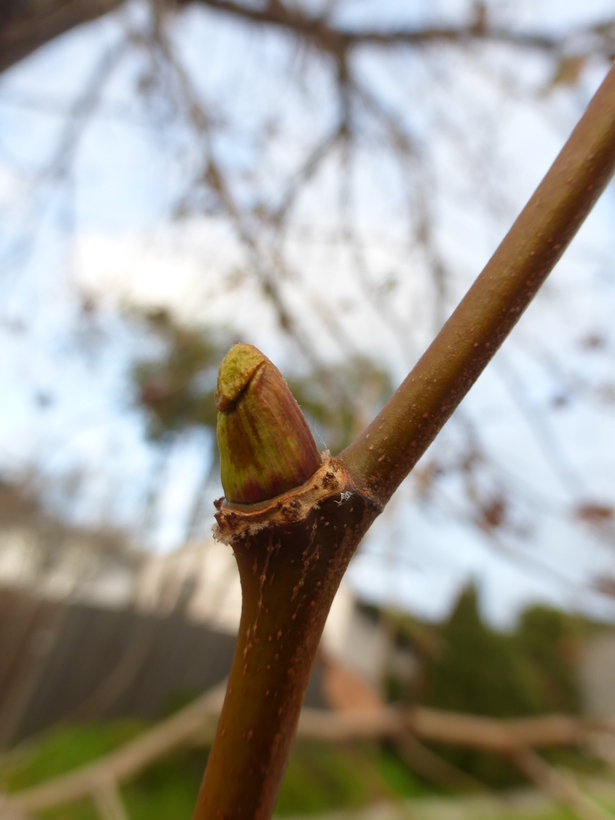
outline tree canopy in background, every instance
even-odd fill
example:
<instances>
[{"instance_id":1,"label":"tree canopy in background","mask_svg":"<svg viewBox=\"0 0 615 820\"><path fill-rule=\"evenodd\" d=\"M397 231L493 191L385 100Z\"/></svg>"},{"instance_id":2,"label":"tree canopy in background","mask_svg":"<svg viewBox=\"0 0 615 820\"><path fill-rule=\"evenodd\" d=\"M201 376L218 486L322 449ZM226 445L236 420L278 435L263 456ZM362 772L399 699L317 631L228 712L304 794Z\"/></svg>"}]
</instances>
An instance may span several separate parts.
<instances>
[{"instance_id":1,"label":"tree canopy in background","mask_svg":"<svg viewBox=\"0 0 615 820\"><path fill-rule=\"evenodd\" d=\"M78 520L110 521L129 528L137 539L169 546L208 529L215 481L213 390L217 365L228 344L241 339L258 345L283 369L323 448L337 453L366 424L417 358L480 269L554 156L605 72L615 48L615 21L608 3L421 2L204 0L188 3L57 0L16 0L0 11L0 165L1 257L6 296L2 310L4 391L12 397L3 410L0 458L7 475L34 474L51 503ZM435 616L469 573L484 572L488 580L487 608L499 615L528 598L554 599L604 612L614 576L613 449L604 446L615 396L612 195L608 193L551 281L463 406L405 484L358 559L354 580L377 597L388 593Z\"/></svg>"}]
</instances>

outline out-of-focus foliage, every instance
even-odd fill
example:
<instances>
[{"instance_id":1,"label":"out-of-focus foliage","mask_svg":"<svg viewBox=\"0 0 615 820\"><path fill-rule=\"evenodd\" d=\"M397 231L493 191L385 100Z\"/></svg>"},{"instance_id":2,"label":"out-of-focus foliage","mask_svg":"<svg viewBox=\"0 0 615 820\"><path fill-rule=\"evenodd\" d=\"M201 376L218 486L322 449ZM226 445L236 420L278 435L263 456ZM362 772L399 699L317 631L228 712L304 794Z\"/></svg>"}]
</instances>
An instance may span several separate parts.
<instances>
[{"instance_id":1,"label":"out-of-focus foliage","mask_svg":"<svg viewBox=\"0 0 615 820\"><path fill-rule=\"evenodd\" d=\"M138 403L147 413L149 434L157 440L190 427L216 428L217 413L214 396L219 363L233 342L231 335L214 334L202 329L195 330L176 323L166 311L158 311L145 316L148 328L162 345L162 350L145 360L138 361L132 371ZM318 367L303 375L288 378L289 386L314 430L319 445L335 454L348 445L391 395L392 389L389 375L365 357L354 357L342 366Z\"/></svg>"},{"instance_id":2,"label":"out-of-focus foliage","mask_svg":"<svg viewBox=\"0 0 615 820\"><path fill-rule=\"evenodd\" d=\"M536 714L543 710L535 673L525 656L519 652L510 637L496 632L483 623L478 608L478 596L475 587L468 587L461 594L448 620L442 627L440 650L426 669L424 702L429 705L453 711L498 717Z\"/></svg>"},{"instance_id":3,"label":"out-of-focus foliage","mask_svg":"<svg viewBox=\"0 0 615 820\"><path fill-rule=\"evenodd\" d=\"M397 699L422 703L438 709L502 718L520 717L558 712L579 714L581 703L577 671L582 638L592 626L558 610L544 606L532 606L523 612L514 631L509 633L498 631L488 626L480 615L478 590L471 585L463 589L447 621L440 626L419 624L416 620L398 616L392 621L400 643L414 647L421 667L413 687L393 679L389 681L389 694ZM438 751L460 768L493 785L500 786L517 782L519 776L498 757L468 750L447 748Z\"/></svg>"},{"instance_id":4,"label":"out-of-focus foliage","mask_svg":"<svg viewBox=\"0 0 615 820\"><path fill-rule=\"evenodd\" d=\"M164 346L163 355L136 363L133 369L133 376L138 392L138 402L147 411L149 432L153 439L158 439L191 426L201 426L215 429L217 413L214 400L218 365L228 345L214 341L207 332L188 329L175 323L166 311L158 311L146 317L151 330L160 338Z\"/></svg>"},{"instance_id":5,"label":"out-of-focus foliage","mask_svg":"<svg viewBox=\"0 0 615 820\"><path fill-rule=\"evenodd\" d=\"M384 798L416 796L426 791L403 763L391 752L370 744L359 745L351 744L341 747L316 743L298 743L291 756L276 808L278 814L309 813L335 808L357 808Z\"/></svg>"},{"instance_id":6,"label":"out-of-focus foliage","mask_svg":"<svg viewBox=\"0 0 615 820\"><path fill-rule=\"evenodd\" d=\"M568 614L545 606L533 606L522 614L514 639L519 651L532 664L537 683L539 698L544 711L575 713L581 712L581 700L576 671L580 653L580 641L587 627Z\"/></svg>"},{"instance_id":7,"label":"out-of-focus foliage","mask_svg":"<svg viewBox=\"0 0 615 820\"><path fill-rule=\"evenodd\" d=\"M439 647L427 661L423 681L424 690L418 697L426 704L443 709L502 718L554 712L579 713L580 697L576 673L576 664L580 651L581 625L571 615L543 606L530 607L522 614L514 633L499 632L485 624L480 614L477 589L471 585L463 590L449 618L439 631Z\"/></svg>"},{"instance_id":8,"label":"out-of-focus foliage","mask_svg":"<svg viewBox=\"0 0 615 820\"><path fill-rule=\"evenodd\" d=\"M8 757L2 760L0 771L0 790L10 792L21 791L41 782L58 776L97 759L136 737L148 725L141 721L133 720L120 720L114 722L98 725L66 726L50 732L36 741L10 753Z\"/></svg>"},{"instance_id":9,"label":"out-of-focus foliage","mask_svg":"<svg viewBox=\"0 0 615 820\"><path fill-rule=\"evenodd\" d=\"M462 591L448 619L442 625L426 624L411 616L392 614L386 616L395 637L396 645L412 651L419 661L419 670L411 686L392 677L387 683L390 699L424 703L437 708L501 718L558 712L577 714L582 710L577 672L583 638L590 634L594 625L557 609L539 605L529 607L521 614L514 632L499 631L488 626L480 615L478 590L471 584Z\"/></svg>"}]
</instances>

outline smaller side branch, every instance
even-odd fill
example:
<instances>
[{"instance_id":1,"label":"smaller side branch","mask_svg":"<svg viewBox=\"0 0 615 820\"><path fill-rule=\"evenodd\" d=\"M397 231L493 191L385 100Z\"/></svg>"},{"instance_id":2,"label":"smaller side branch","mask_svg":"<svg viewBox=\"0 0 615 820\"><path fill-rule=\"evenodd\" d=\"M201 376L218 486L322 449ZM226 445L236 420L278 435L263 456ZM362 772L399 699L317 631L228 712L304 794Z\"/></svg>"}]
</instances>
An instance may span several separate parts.
<instances>
[{"instance_id":1,"label":"smaller side branch","mask_svg":"<svg viewBox=\"0 0 615 820\"><path fill-rule=\"evenodd\" d=\"M210 690L181 711L101 759L61 776L7 797L0 804L0 811L14 812L18 814L36 814L41 811L91 796L106 783L121 783L129 780L155 761L176 749L191 743L201 736L208 725L219 714L226 684L225 682Z\"/></svg>"},{"instance_id":2,"label":"smaller side branch","mask_svg":"<svg viewBox=\"0 0 615 820\"><path fill-rule=\"evenodd\" d=\"M417 707L407 710L386 706L373 711L339 712L304 708L299 719L297 735L302 739L335 742L382 738L402 742L411 737L411 743L432 742L476 749L498 754L513 755L535 748L587 746L593 748L595 735L612 739L615 727L612 722L583 721L570 716L559 715L522 719L494 719ZM23 817L92 796L103 784L128 782L149 766L179 747L210 744L213 725L219 716L224 694L222 683L203 695L181 711L101 759L26 790L0 798L0 811L12 817Z\"/></svg>"},{"instance_id":3,"label":"smaller side branch","mask_svg":"<svg viewBox=\"0 0 615 820\"><path fill-rule=\"evenodd\" d=\"M407 734L397 740L394 745L399 756L412 770L428 780L446 789L454 787L466 790L489 793L489 789L480 781L455 766L416 739L412 734Z\"/></svg>"},{"instance_id":4,"label":"smaller side branch","mask_svg":"<svg viewBox=\"0 0 615 820\"><path fill-rule=\"evenodd\" d=\"M581 791L573 780L550 766L539 756L529 748L518 750L512 757L512 761L523 774L524 774L543 791L550 796L558 803L568 809L581 820L607 820L612 816L596 802Z\"/></svg>"},{"instance_id":5,"label":"smaller side branch","mask_svg":"<svg viewBox=\"0 0 615 820\"><path fill-rule=\"evenodd\" d=\"M611 178L615 169L615 67L612 67L569 139L542 182L474 284L426 352L386 406L358 439L338 457L360 488L384 505L431 443L498 349L559 259Z\"/></svg>"},{"instance_id":6,"label":"smaller side branch","mask_svg":"<svg viewBox=\"0 0 615 820\"><path fill-rule=\"evenodd\" d=\"M101 785L101 787L93 793L93 801L101 820L129 820L129 818L118 788L114 782L110 782Z\"/></svg>"},{"instance_id":7,"label":"smaller side branch","mask_svg":"<svg viewBox=\"0 0 615 820\"><path fill-rule=\"evenodd\" d=\"M280 2L271 2L260 8L233 0L181 0L184 5L194 4L237 17L258 25L274 26L309 41L319 48L337 57L350 49L364 46L389 47L397 45L416 46L445 43L464 43L470 40L481 40L508 44L519 47L548 52L559 52L562 48L564 39L531 32L521 32L485 25L477 21L470 21L467 25L435 26L384 29L372 28L357 30L333 26L326 16L311 16L300 8L288 6Z\"/></svg>"}]
</instances>

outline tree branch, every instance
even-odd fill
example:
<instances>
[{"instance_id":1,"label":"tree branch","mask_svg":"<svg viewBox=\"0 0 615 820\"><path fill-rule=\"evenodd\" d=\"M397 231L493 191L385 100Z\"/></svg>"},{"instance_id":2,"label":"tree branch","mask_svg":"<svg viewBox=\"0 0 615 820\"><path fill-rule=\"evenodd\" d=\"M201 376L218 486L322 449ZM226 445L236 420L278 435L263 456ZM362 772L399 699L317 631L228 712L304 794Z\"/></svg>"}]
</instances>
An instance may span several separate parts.
<instances>
[{"instance_id":1,"label":"tree branch","mask_svg":"<svg viewBox=\"0 0 615 820\"><path fill-rule=\"evenodd\" d=\"M13 66L43 46L76 27L99 18L115 10L123 4L124 0L44 0L40 2L29 0L20 3L13 0L0 13L0 73Z\"/></svg>"},{"instance_id":2,"label":"tree branch","mask_svg":"<svg viewBox=\"0 0 615 820\"><path fill-rule=\"evenodd\" d=\"M383 410L356 441L340 455L339 460L352 476L354 481L381 504L385 503L426 450L500 346L557 262L615 171L615 67L612 67L569 139L542 182L481 274L429 348Z\"/></svg>"},{"instance_id":3,"label":"tree branch","mask_svg":"<svg viewBox=\"0 0 615 820\"><path fill-rule=\"evenodd\" d=\"M340 54L359 46L368 45L386 47L397 45L421 45L444 42L457 42L478 39L507 43L512 45L552 52L560 51L562 43L561 38L491 27L472 22L465 25L394 29L387 30L371 29L357 30L340 28L330 25L326 17L313 17L296 8L289 8L281 2L271 2L260 8L230 0L182 0L185 5L196 4L239 17L259 25L277 26L311 41L325 51L335 54Z\"/></svg>"},{"instance_id":4,"label":"tree branch","mask_svg":"<svg viewBox=\"0 0 615 820\"><path fill-rule=\"evenodd\" d=\"M380 47L402 46L419 47L442 43L492 42L559 55L563 54L570 39L567 35L555 37L535 32L524 32L490 25L488 21L476 20L461 25L390 29L369 28L360 30L337 27L331 24L326 16L311 16L299 8L291 8L280 2L270 2L260 8L233 0L163 0L163 6L170 11L178 6L199 5L256 25L278 28L308 41L320 51L342 62L350 50L365 46ZM0 11L0 74L56 38L81 25L95 20L119 8L125 0L22 0L10 0ZM604 53L610 53L609 39L615 25L613 21L608 20L575 33L575 39L590 36L604 42ZM589 49L585 44L583 54Z\"/></svg>"}]
</instances>

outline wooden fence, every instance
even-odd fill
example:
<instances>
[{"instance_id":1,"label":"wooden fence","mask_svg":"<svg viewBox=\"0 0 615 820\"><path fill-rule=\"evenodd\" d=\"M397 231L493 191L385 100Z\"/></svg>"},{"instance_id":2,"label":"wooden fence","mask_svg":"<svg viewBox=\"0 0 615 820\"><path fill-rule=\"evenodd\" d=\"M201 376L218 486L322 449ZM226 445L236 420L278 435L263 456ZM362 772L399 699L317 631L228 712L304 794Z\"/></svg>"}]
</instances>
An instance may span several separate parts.
<instances>
[{"instance_id":1,"label":"wooden fence","mask_svg":"<svg viewBox=\"0 0 615 820\"><path fill-rule=\"evenodd\" d=\"M16 590L0 588L0 749L5 748L58 722L79 719L134 717L157 719L167 713L174 701L191 699L215 685L228 674L236 637L209 629L203 625L186 620L180 611L165 618L136 612L132 609L114 610L77 603L70 604L40 599Z\"/></svg>"}]
</instances>

